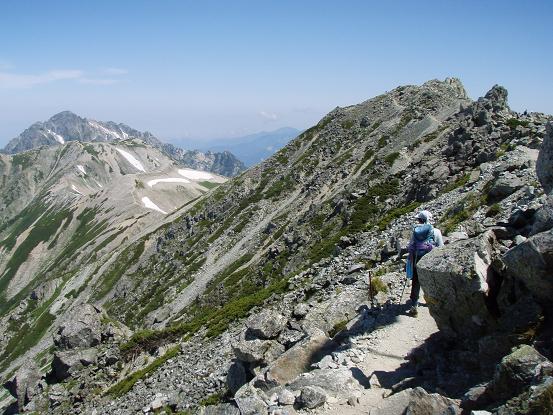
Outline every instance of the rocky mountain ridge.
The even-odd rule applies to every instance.
[[[518,115],[507,108],[507,90],[497,86],[476,102],[468,99],[459,80],[450,79],[399,88],[358,105],[336,109],[271,158],[177,212],[160,227],[129,242],[127,253],[141,251],[139,256],[113,258],[110,266],[98,269],[97,275],[112,274],[110,288],[95,296],[94,289],[78,294],[75,304],[93,303],[97,311],[86,314],[96,334],[76,344],[60,339],[54,347],[53,359],[43,356],[49,375],[41,379],[36,368],[21,368],[7,384],[22,408],[65,413],[118,413],[190,411],[204,413],[292,413],[309,410],[332,411],[335,405],[354,405],[366,389],[382,387],[393,395],[369,410],[378,413],[401,413],[407,408],[436,406],[455,414],[463,398],[465,407],[475,392],[463,397],[468,388],[486,379],[500,355],[486,356],[481,366],[469,345],[451,346],[449,336],[465,324],[481,325],[491,319],[485,314],[462,313],[450,332],[439,316],[445,315],[428,286],[429,306],[445,336],[442,341],[430,341],[411,359],[416,377],[397,385],[387,385],[369,373],[359,374],[359,362],[372,353],[361,337],[378,332],[380,320],[392,319],[403,308],[392,305],[401,299],[402,258],[414,210],[424,207],[433,211],[453,250],[468,253],[458,263],[476,258],[474,253],[482,253],[475,273],[488,276],[491,261],[473,240],[492,230],[506,253],[530,233],[539,211],[547,224],[549,216],[540,209],[547,199],[533,171],[538,150],[546,134],[547,115],[539,114]],[[506,398],[493,387],[481,389],[492,399],[478,405],[502,413]],[[470,262],[448,274],[455,280],[479,281],[470,270]],[[543,328],[539,329],[525,343],[543,342]],[[475,292],[455,290],[460,305]],[[67,314],[65,327],[74,327],[69,332],[83,333]],[[491,278],[489,288],[480,282],[477,287],[483,295],[494,289]],[[116,335],[107,335],[110,323],[120,327]],[[403,406],[400,412],[387,408],[391,404]],[[370,295],[366,277],[371,272]],[[473,367],[459,365],[460,358]],[[546,378],[536,377],[536,385]]]
[[[52,116],[48,121],[35,123],[9,142],[2,151],[7,154],[15,154],[42,146],[62,145],[70,141],[93,142],[114,142],[128,140],[140,140],[146,144],[158,149],[184,166],[200,170],[205,170],[228,177],[233,176],[245,170],[245,166],[229,152],[202,152],[195,150],[184,150],[167,143],[163,143],[149,132],[141,132],[121,123],[98,121],[81,117],[69,111],[64,111]]]

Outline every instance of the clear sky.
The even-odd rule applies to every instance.
[[[123,122],[137,129],[151,131],[162,139],[225,137],[288,126],[304,128],[313,124],[332,108],[357,103],[403,84],[419,84],[432,78],[460,77],[472,99],[481,96],[496,82],[509,89],[511,108],[553,113],[553,1],[368,1],[255,0],[247,1],[139,1],[81,1],[0,1],[0,146],[32,123],[67,109],[90,118]]]

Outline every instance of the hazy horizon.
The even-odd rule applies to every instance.
[[[384,4],[356,1],[340,4],[324,1],[263,3],[206,1],[198,4],[177,1],[153,2],[148,1],[118,2],[99,1],[92,3],[35,0],[27,2],[3,2],[0,9],[0,147],[37,121],[43,121],[63,110],[70,110],[83,117],[125,123],[136,129],[149,131],[164,141],[195,140],[242,136],[262,131],[272,131],[282,127],[308,128],[335,107],[355,104],[404,84],[421,84],[431,79],[460,78],[472,99],[476,99],[497,83],[509,89],[509,104],[514,110],[553,113],[552,56],[545,53],[553,37],[549,21],[553,8],[549,1],[536,1],[526,8],[515,2],[453,2],[429,1],[422,4],[406,1]]]

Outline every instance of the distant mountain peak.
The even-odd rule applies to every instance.
[[[209,154],[184,150],[178,148],[170,144],[163,143],[149,132],[142,132],[134,129],[125,124],[110,121],[104,122],[82,117],[68,110],[65,110],[54,115],[44,122],[36,122],[8,143],[2,151],[3,153],[12,154],[18,153],[39,147],[61,145],[71,141],[92,142],[115,142],[129,140],[139,140],[162,151],[178,163],[188,167],[209,171],[226,176],[233,176],[245,170],[245,165],[232,154],[228,153],[213,153]]]

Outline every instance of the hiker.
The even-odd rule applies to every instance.
[[[431,225],[432,216],[430,212],[426,210],[421,210],[415,217],[418,223],[414,228],[408,248],[409,254],[407,268],[407,277],[412,279],[411,293],[410,297],[411,307],[408,314],[414,317],[418,315],[418,303],[420,292],[420,284],[418,279],[418,275],[416,267],[417,262],[427,253],[431,251],[434,247],[441,247],[444,245],[441,231]]]

